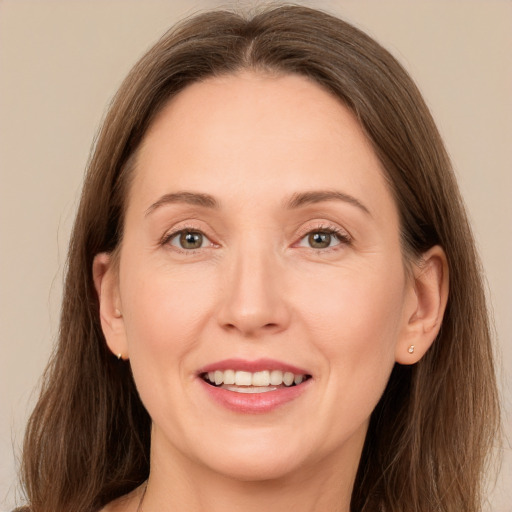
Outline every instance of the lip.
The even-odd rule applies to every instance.
[[[231,369],[250,372],[252,373],[267,370],[280,370],[284,372],[290,372],[295,374],[310,375],[312,374],[304,369],[277,360],[264,358],[251,361],[233,358],[235,359],[227,359],[207,365],[198,370],[198,375],[205,373],[211,372],[216,370],[223,371]]]
[[[200,376],[205,373],[217,370],[223,371],[229,369],[253,372],[268,370],[278,370],[291,372],[295,374],[312,375],[306,370],[280,361],[269,359],[261,359],[250,361],[239,359],[226,359],[206,366],[200,369],[197,374],[197,379],[209,398],[222,407],[241,414],[257,414],[268,413],[298,398],[310,388],[313,379],[309,378],[297,386],[281,387],[275,390],[258,393],[240,393],[209,384]]]
[[[202,378],[198,377],[198,381],[210,398],[223,407],[235,412],[249,414],[255,414],[268,413],[296,399],[309,389],[311,384],[312,379],[308,379],[299,385],[295,386],[279,388],[273,391],[269,391],[261,393],[239,393],[222,388],[213,386],[204,381]]]

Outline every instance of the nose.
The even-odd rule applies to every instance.
[[[218,321],[223,329],[237,332],[245,337],[257,338],[266,334],[277,333],[286,329],[290,321],[290,309],[285,295],[283,269],[278,257],[270,251],[260,250],[250,250],[247,246],[246,250],[241,250],[229,261],[223,285],[221,302],[218,312]]]

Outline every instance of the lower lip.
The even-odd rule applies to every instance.
[[[289,387],[285,387],[270,391],[258,393],[240,393],[222,388],[213,386],[204,381],[201,377],[197,377],[205,390],[214,401],[226,408],[236,412],[249,414],[268,413],[294,400],[303,394],[309,387],[312,379],[309,379],[299,385]]]

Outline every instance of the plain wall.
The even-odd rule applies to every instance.
[[[54,1],[0,0],[0,499],[0,511],[13,509],[16,493],[16,462],[27,416],[34,403],[36,386],[56,338],[63,272],[69,234],[90,146],[109,101],[131,66],[165,30],[179,18],[202,9],[234,3],[211,1],[60,0]],[[512,3],[507,0],[342,0],[336,1],[298,2],[324,8],[353,22],[385,45],[406,67],[418,83],[431,108],[450,153],[470,213],[487,276],[496,324],[507,435],[512,438],[512,396],[511,387],[512,349],[512,274],[510,260],[512,245]],[[490,498],[494,512],[512,512],[512,457],[508,441],[498,485]],[[244,7],[257,2],[237,2]]]

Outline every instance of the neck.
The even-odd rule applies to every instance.
[[[281,512],[286,509],[296,512],[348,512],[350,508],[350,500],[364,437],[356,440],[343,457],[337,452],[308,465],[304,465],[284,475],[272,479],[242,480],[215,471],[208,467],[190,461],[177,451],[170,458],[168,452],[164,457],[160,451],[151,450],[151,471],[141,512],[169,512],[183,510],[190,512],[223,512],[227,510],[242,510],[246,512]]]
[[[168,512],[182,510],[193,512],[223,512],[227,510],[242,510],[246,512],[260,512],[264,510],[270,512],[288,510],[296,512],[349,512],[351,489],[341,487],[331,478],[319,483],[318,479],[306,480],[299,478],[285,478],[259,482],[228,481],[223,477],[214,478],[206,475],[201,483],[175,479],[174,484],[180,483],[179,490],[173,483],[164,488],[151,477],[149,483],[141,512]]]

